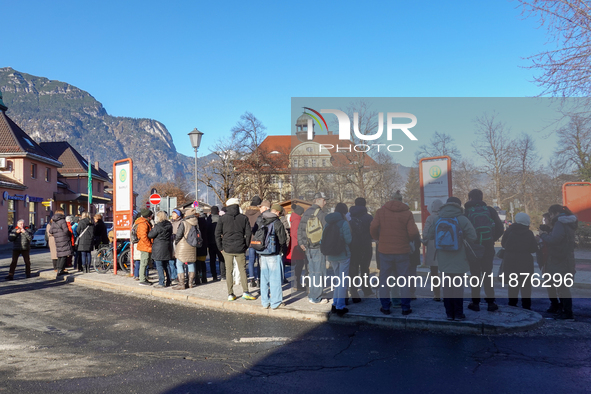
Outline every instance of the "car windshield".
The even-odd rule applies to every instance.
[[[41,229],[40,229],[36,231],[34,235],[44,235],[45,233],[45,228]]]

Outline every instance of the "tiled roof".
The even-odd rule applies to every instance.
[[[87,160],[83,158],[78,151],[71,146],[68,142],[62,141],[58,142],[41,142],[41,147],[53,156],[59,159],[63,163],[63,167],[58,170],[61,175],[74,174],[82,174],[84,175],[88,173],[88,165]],[[97,170],[91,163],[92,173],[93,177],[99,177],[108,180],[109,178],[108,173],[101,169]]]
[[[56,166],[60,167],[60,163],[31,138],[9,117],[2,111],[0,111],[0,154],[32,154],[37,156],[42,159],[53,162]]]

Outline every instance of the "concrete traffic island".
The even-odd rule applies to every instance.
[[[127,275],[99,274],[95,272],[89,274],[73,273],[58,278],[53,270],[41,270],[39,276],[46,279],[64,280],[75,284],[128,293],[132,295],[145,295],[188,303],[208,308],[264,316],[320,322],[326,322],[346,324],[367,324],[406,330],[418,330],[476,334],[497,334],[531,330],[544,323],[544,318],[539,314],[522,308],[499,305],[499,311],[487,312],[485,303],[481,303],[481,311],[477,312],[467,309],[468,298],[464,304],[465,321],[447,321],[443,304],[428,298],[420,298],[412,302],[411,307],[414,312],[407,316],[402,316],[399,308],[392,308],[392,315],[381,314],[379,300],[375,298],[364,298],[360,303],[348,305],[349,313],[341,317],[330,313],[331,303],[315,305],[309,303],[305,293],[293,291],[289,285],[284,285],[284,305],[275,310],[263,308],[259,299],[250,302],[239,297],[236,301],[227,301],[226,281],[209,282],[188,290],[178,291],[167,288],[156,288],[152,286],[143,286]],[[238,297],[242,292],[240,285],[234,285],[235,293]],[[250,292],[258,298],[260,289],[256,288]],[[157,283],[154,277],[150,281]]]

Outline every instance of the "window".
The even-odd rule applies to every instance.
[[[322,159],[322,164],[323,168],[325,166],[327,166],[327,162],[326,159]]]
[[[36,212],[36,207],[37,203],[33,202],[29,202],[29,226],[33,226],[36,222],[35,218]]]
[[[299,160],[295,159],[294,158],[292,166],[294,167],[298,167],[298,161]]]
[[[271,175],[270,179],[270,183],[272,184],[276,184],[278,183],[277,176],[275,175]]]
[[[16,223],[15,219],[16,215],[16,207],[15,200],[8,200],[8,219],[7,224],[9,228],[14,227]]]
[[[51,170],[50,168],[46,168],[45,180],[46,182],[50,182],[51,180]]]
[[[309,166],[309,162],[308,159],[304,159],[304,167],[308,167]]]
[[[317,163],[316,159],[312,159],[311,162],[312,160],[312,167],[316,167],[316,161]]]
[[[31,164],[31,178],[35,179],[37,176],[37,165],[35,164]]]
[[[313,152],[313,148],[312,147],[308,147],[307,146],[306,151],[310,153]]]
[[[315,180],[315,176],[313,175],[308,175],[308,181],[310,182],[314,182]]]
[[[101,193],[101,183],[99,182],[97,182],[97,192],[100,193]]]

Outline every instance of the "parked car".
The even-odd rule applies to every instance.
[[[33,238],[31,242],[31,247],[48,247],[48,245],[45,239],[45,231],[46,231],[45,227],[39,229],[34,233]]]

